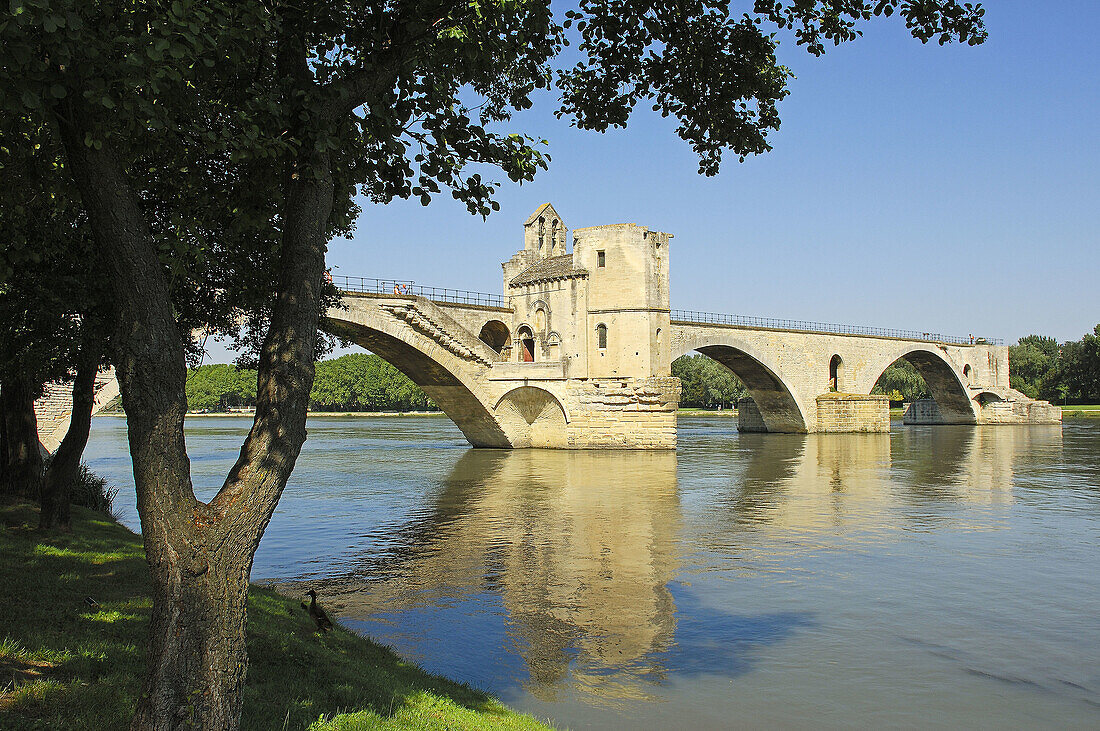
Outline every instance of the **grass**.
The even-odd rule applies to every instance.
[[[726,408],[721,410],[713,409],[706,409],[695,407],[680,407],[677,413],[692,415],[719,416],[737,416],[737,410]]]
[[[140,537],[100,513],[73,506],[73,533],[48,535],[37,531],[37,508],[25,502],[0,502],[0,585],[7,589],[0,603],[0,729],[126,729],[140,690],[150,609],[149,583]],[[546,729],[532,718],[515,713],[484,693],[428,673],[396,656],[391,650],[343,629],[319,636],[299,600],[255,585],[250,590],[247,633],[249,664],[242,723],[245,729]],[[99,607],[86,606],[84,597],[94,597]]]
[[[1100,405],[1062,405],[1063,418],[1073,419],[1078,418],[1100,418]]]

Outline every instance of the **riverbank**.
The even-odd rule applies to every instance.
[[[1063,419],[1097,418],[1100,418],[1100,405],[1061,405]]]
[[[100,513],[74,506],[72,534],[44,534],[37,532],[37,508],[25,502],[0,502],[0,584],[7,590],[0,606],[0,729],[126,729],[141,685],[151,603],[141,538]],[[253,584],[248,602],[248,670],[242,729],[547,729],[529,716],[517,714],[485,694],[421,670],[384,647],[341,628],[319,636],[299,600]],[[93,598],[98,606],[89,606],[84,597]]]

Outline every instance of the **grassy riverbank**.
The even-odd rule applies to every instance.
[[[37,507],[21,502],[0,502],[0,585],[6,589],[0,605],[0,729],[126,729],[140,688],[151,599],[140,537],[101,514],[74,506],[74,532],[49,536],[36,531]],[[264,587],[252,586],[248,612],[248,648],[250,662],[243,717],[246,729],[546,729],[532,718],[515,713],[487,695],[423,671],[383,647],[343,629],[319,636],[297,598],[288,598]],[[97,609],[85,604],[84,597],[95,598]]]
[[[720,410],[714,409],[705,409],[693,407],[682,407],[678,409],[678,413],[683,415],[700,416],[737,417],[737,409],[724,409]]]
[[[1061,407],[1063,414],[1063,419],[1094,418],[1100,418],[1100,405],[1065,405]]]

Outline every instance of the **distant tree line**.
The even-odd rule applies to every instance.
[[[437,408],[420,388],[396,368],[374,354],[356,353],[318,363],[310,398],[310,408],[315,411],[347,411],[358,412],[432,410]],[[241,408],[250,408],[255,406],[257,371],[224,364],[212,364],[189,370],[186,388],[188,407],[191,411],[223,412]]]
[[[1021,339],[1009,349],[1011,386],[1031,397],[1059,403],[1100,403],[1100,323],[1091,333],[1076,341],[1070,341],[1060,344],[1052,336],[1030,335]]]

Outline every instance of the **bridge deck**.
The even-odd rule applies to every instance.
[[[940,333],[851,325],[682,310],[671,310],[670,317],[673,323],[684,325],[712,325],[791,332],[849,335],[960,345],[1003,345],[1003,339],[975,338],[945,335]],[[410,280],[382,279],[339,275],[332,278],[336,287],[345,293],[392,296],[420,296],[439,304],[455,304],[502,312],[511,312],[510,298],[500,295],[448,288],[442,288],[419,285]]]

